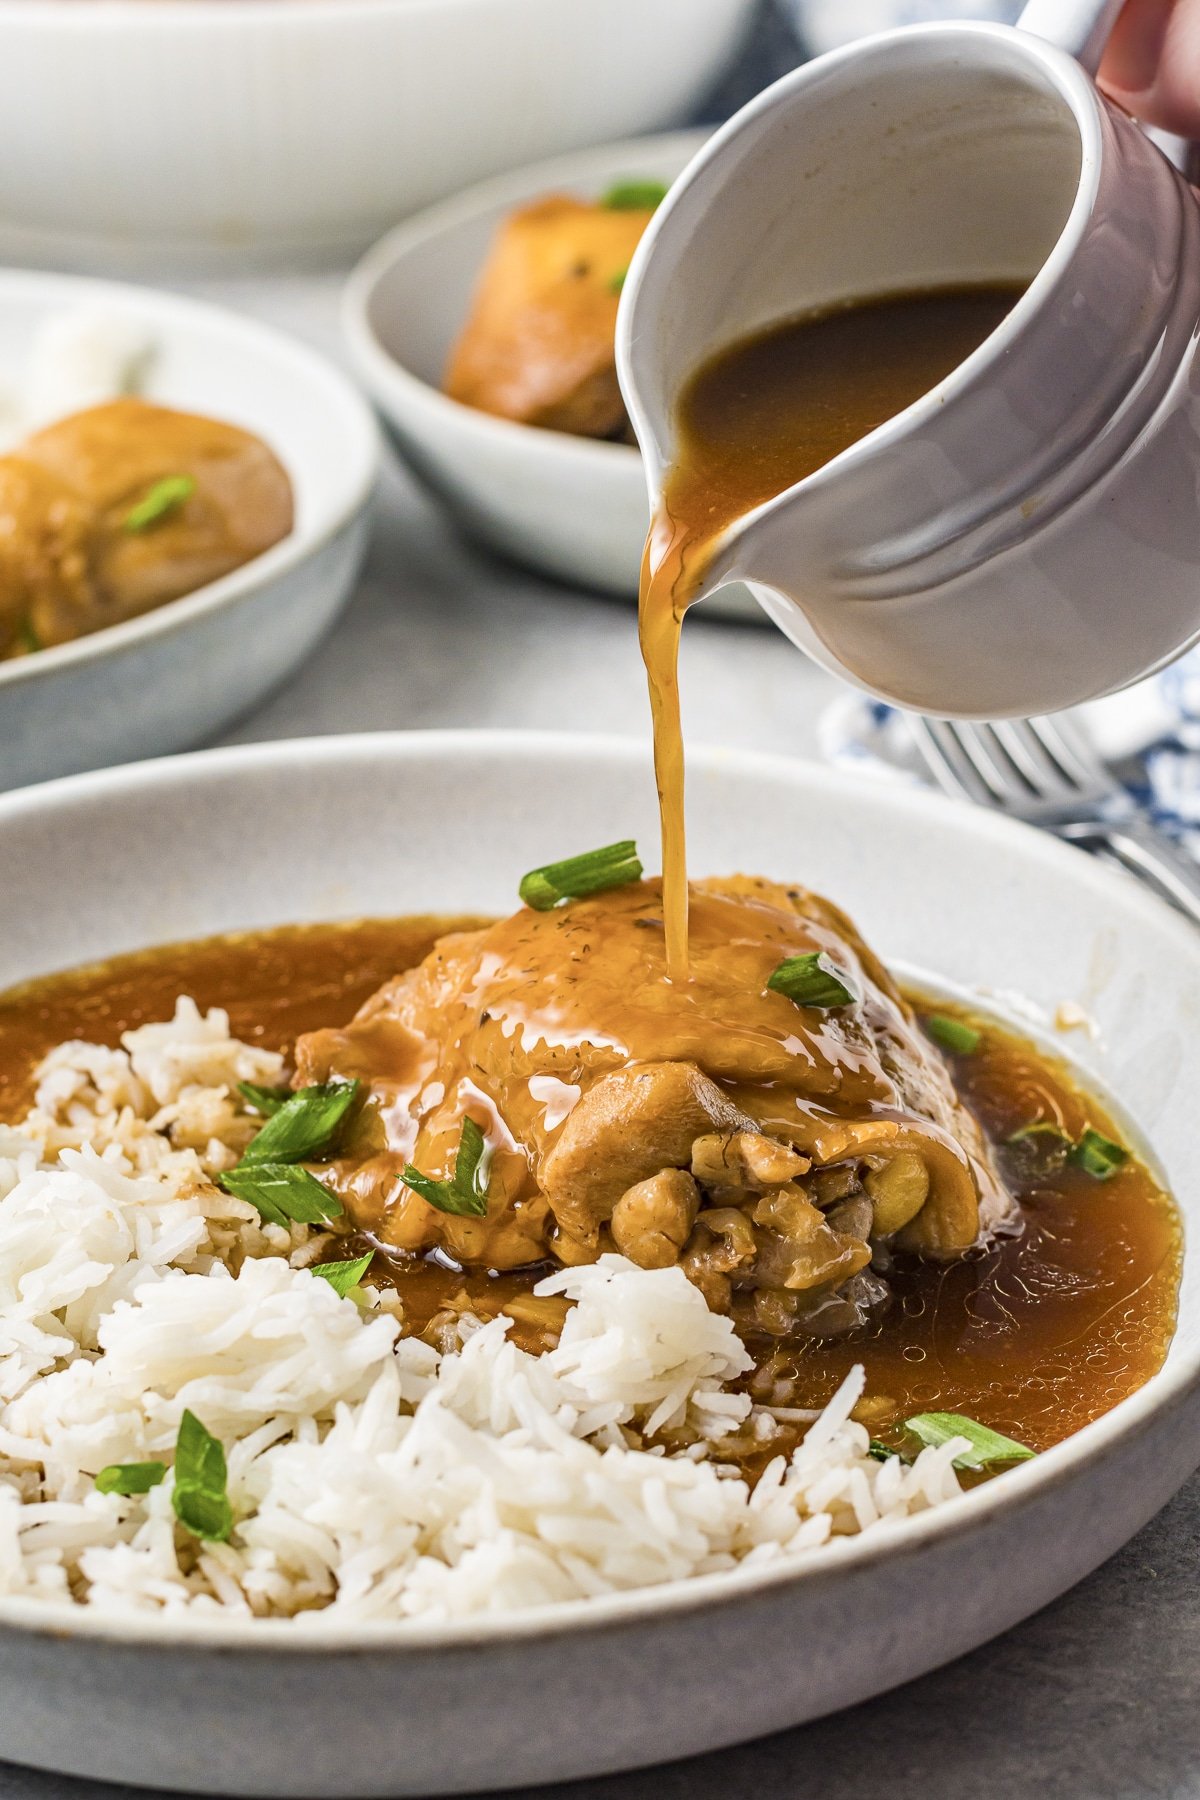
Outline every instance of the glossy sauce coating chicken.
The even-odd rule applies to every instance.
[[[393,1250],[421,1253],[437,1247],[465,1265],[508,1270],[545,1259],[585,1262],[614,1247],[649,1268],[679,1262],[717,1308],[751,1303],[758,1326],[779,1333],[848,1329],[887,1291],[875,1271],[891,1245],[943,1259],[960,1255],[1010,1220],[1011,1204],[991,1170],[981,1133],[891,979],[840,911],[814,895],[750,877],[693,886],[690,978],[681,986],[666,980],[660,883],[649,880],[442,939],[422,964],[381,988],[347,1028],[313,1032],[298,1042],[296,1084],[359,1077],[367,1100],[331,1176],[354,1225]],[[490,1150],[486,1218],[438,1210],[402,1179],[406,1164],[439,1179],[452,1173],[466,1115],[481,1127]],[[766,983],[784,957],[826,951],[863,995],[858,1003],[827,1010],[798,1005]]]
[[[635,248],[653,213],[653,207],[608,206],[552,194],[517,210],[500,227],[480,279],[468,320],[450,358],[445,380],[446,393],[469,406],[523,423],[590,437],[609,438],[626,434],[629,424],[616,376],[614,339],[621,284]]]
[[[293,495],[287,473],[263,441],[236,426],[127,397],[88,409],[38,432],[0,461],[0,657],[50,647],[130,618],[194,591],[256,557],[292,531]],[[157,511],[144,505],[157,492],[166,503]]]

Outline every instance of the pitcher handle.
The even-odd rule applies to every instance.
[[[1050,42],[1075,58],[1090,75],[1095,76],[1110,34],[1125,0],[1028,0],[1017,21],[1018,27]]]
[[[1089,75],[1095,77],[1109,37],[1125,0],[1028,0],[1016,23],[1019,28],[1053,44],[1075,58]],[[1143,127],[1147,135],[1193,186],[1200,185],[1200,143],[1150,127]]]

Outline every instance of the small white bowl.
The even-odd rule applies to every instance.
[[[170,5],[131,0],[0,0],[0,254],[11,260],[126,272],[153,257],[153,267],[321,257],[360,250],[397,218],[491,172],[570,148],[671,125],[688,116],[731,56],[753,12],[751,0],[236,0],[172,0]]]
[[[134,321],[152,341],[155,353],[142,390],[149,399],[233,422],[260,435],[280,457],[293,482],[297,516],[292,534],[264,554],[212,584],[135,619],[22,659],[0,662],[0,787],[9,787],[192,745],[221,729],[287,676],[312,648],[350,595],[367,544],[368,510],[378,469],[378,438],[369,410],[349,381],[319,356],[285,336],[216,307],[150,290],[63,276],[0,271],[0,373],[18,371],[45,319],[76,307],[98,307]]]
[[[494,231],[512,208],[544,192],[565,190],[588,198],[625,176],[673,181],[705,140],[705,132],[687,132],[631,141],[537,164],[478,186],[400,225],[370,251],[350,278],[344,298],[343,324],[353,362],[403,456],[470,533],[507,556],[570,583],[634,597],[648,521],[648,500],[640,453],[633,446],[572,436],[496,418],[449,398],[439,390],[450,349],[463,323]],[[726,589],[706,603],[705,612],[761,619],[759,609],[742,589]]]
[[[1148,1135],[1170,1176],[1187,1226],[1178,1325],[1164,1367],[1130,1398],[1056,1447],[939,1509],[807,1553],[668,1586],[461,1620],[286,1621],[166,1610],[116,1614],[0,1598],[0,1757],[113,1782],[232,1795],[355,1797],[468,1793],[582,1777],[712,1749],[859,1702],[960,1655],[1040,1608],[1110,1556],[1180,1485],[1200,1457],[1200,1149],[1194,1122],[1200,1071],[1200,934],[1126,877],[1023,825],[929,795],[781,759],[689,750],[689,843],[697,873],[746,868],[812,884],[848,907],[879,951],[926,985],[972,993],[1027,1032],[1027,1013],[995,997],[1017,991],[1048,1021],[1064,999],[1086,1000],[1100,1036],[1066,1040],[1090,1080],[1116,1091],[1124,1124]],[[81,960],[219,931],[358,915],[509,910],[519,872],[573,845],[635,835],[652,860],[658,818],[648,748],[632,742],[533,733],[405,732],[227,749],[85,777],[0,799],[0,866],[6,871],[0,986]],[[780,1791],[816,1793],[821,1779],[800,1757]],[[863,1773],[862,1793],[887,1793],[890,1773]],[[658,1785],[685,1794],[703,1785],[687,1772]]]

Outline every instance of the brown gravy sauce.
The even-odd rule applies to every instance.
[[[656,777],[660,801],[666,942],[671,980],[686,979],[688,905],[684,813],[684,771],[678,676],[679,641],[684,612],[697,595],[708,557],[721,533],[734,521],[812,473],[918,399],[948,375],[996,328],[1022,292],[1018,286],[992,285],[896,294],[791,319],[723,349],[701,366],[683,389],[677,421],[677,460],[667,476],[643,557],[639,601],[639,632],[652,709]]]
[[[1025,1218],[1024,1232],[951,1264],[899,1258],[890,1276],[895,1299],[876,1325],[845,1340],[785,1347],[746,1333],[759,1367],[750,1381],[762,1399],[819,1407],[854,1361],[866,1364],[870,1428],[885,1440],[900,1420],[918,1410],[957,1410],[1042,1449],[1072,1433],[1137,1389],[1160,1367],[1173,1331],[1182,1247],[1177,1210],[1150,1173],[1134,1161],[1104,1184],[1068,1168],[1042,1173],[1001,1151]],[[32,1099],[32,1067],[54,1044],[75,1036],[115,1046],[126,1029],[171,1015],[177,995],[188,993],[203,1007],[224,1006],[237,1036],[289,1053],[298,1034],[343,1022],[390,977],[421,959],[443,931],[483,922],[425,917],[251,932],[141,952],[47,978],[0,996],[0,1119],[17,1120]],[[981,1049],[955,1061],[956,1085],[996,1143],[1035,1117],[1055,1119],[1076,1136],[1087,1122],[1115,1137],[1123,1135],[1093,1099],[1078,1093],[1064,1069],[985,1019]],[[466,1304],[485,1316],[509,1312],[519,1342],[536,1349],[555,1321],[530,1291],[543,1270],[463,1273],[427,1260],[387,1262],[378,1256],[371,1279],[393,1282],[404,1300],[409,1328],[420,1331],[443,1308]]]

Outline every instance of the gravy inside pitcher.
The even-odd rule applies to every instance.
[[[662,835],[663,901],[668,970],[672,981],[686,980],[688,906],[678,659],[682,615],[698,594],[709,557],[727,526],[812,473],[930,390],[990,336],[1024,290],[1017,284],[990,284],[939,288],[872,298],[784,321],[730,345],[703,363],[683,388],[677,416],[675,459],[667,474],[644,552],[639,598],[639,636],[649,684]]]

